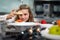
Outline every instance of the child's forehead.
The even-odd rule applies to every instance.
[[[18,14],[30,14],[27,12],[20,11],[18,12],[16,13]]]
[[[24,11],[28,12],[28,9],[23,9],[20,11]]]
[[[28,9],[24,9],[20,11],[24,12],[22,13],[29,13]]]

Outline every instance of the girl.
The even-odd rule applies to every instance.
[[[16,15],[17,13],[17,15],[15,19],[16,22],[22,22],[20,21],[27,22],[34,22],[32,13],[30,7],[24,4],[25,5],[20,5],[19,10],[18,8]]]

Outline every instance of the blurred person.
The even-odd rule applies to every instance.
[[[15,18],[15,21],[19,19],[26,22],[34,22],[32,13],[30,7],[24,4],[25,5],[21,5],[17,11],[16,15],[17,14],[16,20]]]
[[[22,5],[21,4],[18,10],[12,10],[12,12],[8,15],[6,16],[6,20],[10,20],[11,21],[10,19],[12,19],[12,21],[23,20],[25,22],[34,22],[33,16],[31,10],[29,6],[25,4]],[[15,15],[15,19],[14,17]]]

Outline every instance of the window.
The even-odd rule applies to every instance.
[[[54,12],[60,12],[60,5],[54,5]]]
[[[36,5],[36,11],[41,11],[39,12],[43,11],[43,9],[42,5]]]

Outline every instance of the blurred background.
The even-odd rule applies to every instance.
[[[9,12],[11,12],[12,9],[18,9],[18,8],[21,4],[26,4],[30,6],[33,14],[33,13],[34,19],[36,22],[37,20],[40,21],[41,19],[49,19],[47,21],[49,20],[52,21],[57,19],[59,19],[60,16],[59,13],[60,13],[60,8],[59,7],[60,7],[60,0],[0,0],[0,15],[8,14]],[[53,18],[54,18],[54,19]],[[39,19],[39,20],[38,19]],[[50,20],[51,19],[51,20]]]

